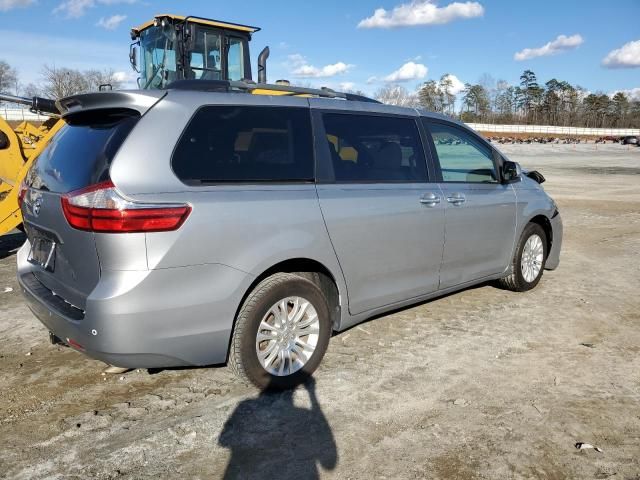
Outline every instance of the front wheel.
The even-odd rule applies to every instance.
[[[535,287],[539,282],[542,276],[547,256],[547,242],[546,235],[543,229],[540,225],[533,223],[529,223],[525,228],[519,240],[512,263],[512,273],[508,276],[499,280],[499,284],[504,288],[512,291],[521,292],[529,290]]]
[[[327,301],[321,290],[311,281],[293,274],[285,273],[276,273],[259,283],[246,299],[237,317],[230,348],[229,363],[238,376],[246,382],[251,383],[261,389],[284,389],[291,388],[303,382],[313,373],[320,363],[326,351],[332,329]]]

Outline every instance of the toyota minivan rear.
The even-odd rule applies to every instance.
[[[162,322],[163,318],[201,317],[206,309],[202,301],[191,302],[192,308],[182,308],[194,297],[202,298],[203,285],[216,269],[222,285],[237,285],[245,274],[233,269],[216,266],[150,270],[146,254],[148,235],[177,231],[188,219],[193,207],[187,202],[130,199],[111,177],[111,167],[117,156],[123,164],[135,162],[135,155],[127,154],[124,146],[147,112],[162,99],[166,92],[115,93],[75,96],[62,105],[67,123],[53,139],[39,157],[25,179],[20,196],[27,241],[18,254],[18,278],[32,311],[57,337],[70,346],[108,363],[133,367],[156,367],[221,362],[225,360],[227,338],[214,336],[215,328],[205,332],[179,322]],[[214,300],[217,293],[215,287],[207,297]],[[148,172],[145,178],[149,182],[154,172]]]

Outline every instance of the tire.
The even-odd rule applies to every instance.
[[[502,288],[516,292],[523,292],[533,289],[539,282],[543,274],[546,260],[548,255],[547,248],[547,238],[544,230],[540,225],[533,223],[529,223],[525,228],[517,244],[511,266],[511,274],[497,281]],[[539,271],[531,270],[527,270],[527,265],[532,266],[523,257],[523,253],[529,239],[537,244],[536,235],[541,243],[542,258],[537,258]],[[525,268],[523,270],[523,260],[525,264]],[[534,272],[536,276],[532,276]]]
[[[282,390],[292,388],[304,382],[318,367],[326,351],[332,330],[328,303],[325,296],[318,286],[309,280],[291,273],[277,273],[260,282],[246,298],[237,316],[231,342],[229,357],[229,364],[236,374],[246,383],[252,384],[262,390]],[[280,316],[284,304],[287,312],[286,320]],[[302,317],[296,322],[297,313],[302,312]],[[263,340],[258,342],[259,332]],[[274,352],[278,355],[273,359]]]

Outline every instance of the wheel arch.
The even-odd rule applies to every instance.
[[[332,324],[334,330],[339,330],[342,319],[342,304],[346,296],[335,274],[321,262],[310,258],[300,257],[280,261],[263,270],[260,274],[256,275],[245,290],[236,310],[233,320],[232,331],[235,327],[238,314],[248,296],[256,287],[261,282],[266,278],[276,273],[284,272],[298,275],[311,281],[317,285],[323,292],[328,301]],[[229,343],[232,341],[232,336],[230,336]]]
[[[525,226],[529,223],[533,223],[538,225],[542,228],[545,233],[546,239],[546,253],[548,257],[553,243],[553,230],[550,219],[546,215],[542,214],[538,214],[529,219]]]

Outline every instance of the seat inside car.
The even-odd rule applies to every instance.
[[[381,144],[377,151],[373,154],[374,160],[374,164],[371,173],[372,179],[406,180],[407,176],[402,168],[402,151],[399,143],[387,141]]]

